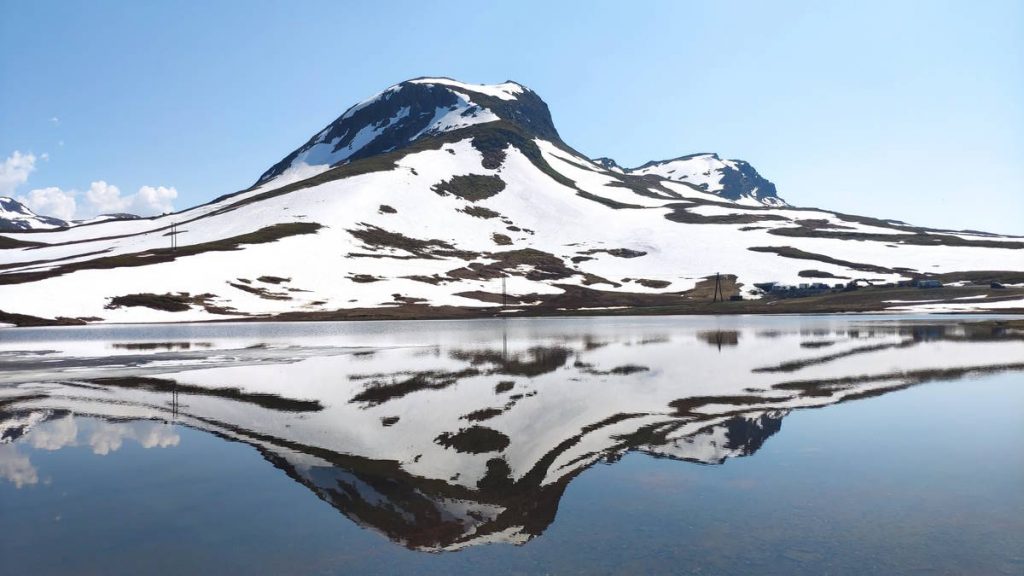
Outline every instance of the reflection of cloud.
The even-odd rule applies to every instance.
[[[35,427],[29,435],[29,440],[33,448],[45,450],[58,450],[66,446],[71,446],[75,444],[78,432],[77,424],[73,415],[67,415],[65,417],[45,422]]]
[[[163,448],[177,446],[180,441],[180,436],[167,424],[151,422],[114,423],[102,422],[96,426],[89,439],[89,444],[92,448],[94,454],[103,455],[119,450],[125,439],[130,439],[139,443],[142,447],[147,449],[157,447]]]
[[[13,445],[10,444],[0,445],[0,477],[12,482],[17,488],[38,483],[38,474],[36,469],[31,463],[26,455],[19,453]]]

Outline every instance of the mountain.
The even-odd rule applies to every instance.
[[[707,313],[719,276],[722,296],[748,299],[714,312],[774,312],[879,310],[926,298],[935,310],[1024,309],[1024,248],[1024,238],[978,232],[929,229],[888,220],[789,206],[779,199],[774,186],[746,163],[703,153],[625,170],[610,160],[594,161],[563,142],[541,97],[521,84],[474,85],[443,78],[420,78],[398,84],[352,107],[262,174],[252,187],[178,213],[151,218],[103,222],[53,231],[40,230],[0,234],[0,301],[10,323],[172,321],[248,318],[307,319],[446,317],[656,307],[659,311]],[[873,284],[876,289],[856,293],[829,293],[815,299],[781,298],[754,287],[819,282]],[[885,291],[878,286],[923,278],[959,286],[922,296],[912,289]],[[988,290],[991,281],[1012,285],[1003,291]]]
[[[754,206],[761,205],[772,207],[788,206],[778,195],[774,184],[764,178],[747,162],[740,160],[722,160],[716,153],[704,153],[684,156],[669,160],[648,162],[636,168],[622,168],[614,159],[603,157],[592,161],[606,169],[622,174],[645,176],[651,175],[663,179],[690,185],[696,190],[715,194],[723,198]]]
[[[56,218],[37,215],[25,205],[9,197],[0,197],[0,232],[13,232],[31,230],[42,230],[60,228],[68,226],[67,222]]]

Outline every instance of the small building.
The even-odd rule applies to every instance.
[[[943,286],[943,285],[940,281],[932,279],[925,279],[917,281],[917,287],[925,289],[934,288],[939,288]]]

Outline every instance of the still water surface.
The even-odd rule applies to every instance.
[[[984,318],[814,317],[538,319],[502,321],[130,326],[0,331],[0,512],[5,534],[0,541],[0,573],[311,573],[680,574],[1024,574],[1024,336]]]

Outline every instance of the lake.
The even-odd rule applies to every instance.
[[[266,573],[365,574],[1024,574],[1024,334],[993,317],[851,316],[560,318],[458,321],[98,326],[0,330],[0,574]]]

